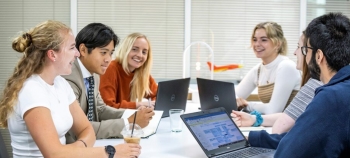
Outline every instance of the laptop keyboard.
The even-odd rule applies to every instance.
[[[245,148],[238,151],[228,153],[220,155],[214,158],[236,158],[251,157],[262,153],[266,153],[274,150],[272,149],[258,148],[254,148],[250,147],[249,148]]]

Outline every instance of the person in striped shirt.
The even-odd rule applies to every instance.
[[[269,127],[272,126],[272,133],[280,134],[281,133],[287,132],[293,127],[296,120],[305,110],[308,104],[310,103],[314,96],[315,89],[323,85],[323,83],[317,80],[310,78],[310,73],[307,66],[305,59],[305,55],[301,51],[304,45],[304,31],[299,40],[297,49],[294,53],[297,57],[297,64],[296,68],[302,71],[302,80],[301,84],[302,86],[300,90],[294,98],[290,104],[283,113],[277,113],[265,115],[261,115],[262,121],[260,125]],[[257,115],[249,114],[244,112],[236,111],[232,111],[231,115],[233,119],[237,125],[242,127],[251,126],[255,124],[257,120]]]

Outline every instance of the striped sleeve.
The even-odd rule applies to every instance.
[[[307,106],[312,100],[314,96],[315,89],[323,85],[323,83],[317,80],[313,79],[310,78],[307,82],[300,90],[291,102],[284,112],[286,114],[295,120],[304,112]]]

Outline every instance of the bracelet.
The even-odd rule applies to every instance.
[[[254,115],[256,115],[256,120],[254,124],[251,126],[256,127],[257,127],[261,125],[263,121],[263,119],[260,112],[259,112],[255,110],[249,114]]]
[[[84,147],[87,147],[86,143],[82,140],[77,140],[82,142],[84,142],[82,143],[86,146]]]

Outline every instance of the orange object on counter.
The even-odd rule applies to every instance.
[[[224,71],[231,70],[239,68],[241,68],[244,66],[241,64],[231,64],[227,65],[223,65],[219,66],[213,65],[214,72],[220,72]],[[211,70],[212,63],[208,61],[207,63],[209,67],[209,70]]]

